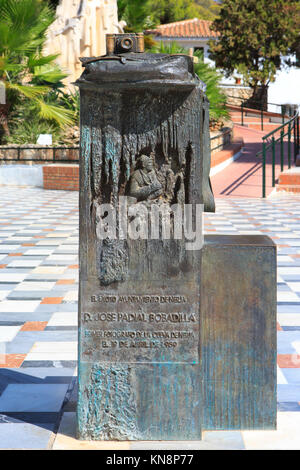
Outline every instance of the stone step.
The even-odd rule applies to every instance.
[[[300,185],[276,185],[276,192],[287,192],[296,193],[300,193]]]
[[[292,168],[288,170],[283,171],[279,176],[279,177],[278,181],[279,185],[295,185],[300,187],[300,169],[299,167],[297,168]]]
[[[300,193],[300,170],[299,166],[298,168],[293,167],[293,168],[286,170],[281,173],[280,174],[278,178],[278,183],[276,186],[276,191],[282,191],[296,193]]]

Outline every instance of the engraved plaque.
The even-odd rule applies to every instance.
[[[131,363],[138,362],[148,362],[199,363],[199,299],[184,290],[180,294],[180,287],[175,293],[168,289],[159,289],[155,291],[152,286],[152,292],[138,294],[136,288],[134,294],[127,294],[108,292],[102,292],[98,295],[91,295],[88,310],[82,313],[82,340],[81,359],[85,361],[106,361]]]

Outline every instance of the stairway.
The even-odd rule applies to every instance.
[[[256,156],[258,152],[262,150],[262,138],[265,133],[258,130],[251,129],[250,127],[234,125],[234,136],[237,138],[242,138],[244,142],[243,150],[239,158],[224,169],[216,174],[212,172],[211,181],[213,190],[215,197],[254,198],[261,198],[262,194],[262,159]],[[270,152],[268,151],[266,163],[266,195],[268,196],[274,189],[272,186],[272,165]],[[276,150],[276,157],[275,174],[277,179],[281,171],[279,150],[277,145]]]
[[[244,108],[243,119],[243,125],[251,129],[260,131],[262,130],[261,121],[261,112],[258,110],[248,108]],[[263,111],[263,132],[266,134],[273,131],[282,124],[282,115],[277,113]],[[229,111],[231,119],[233,123],[241,125],[242,116],[241,109],[239,106],[228,105],[227,108]],[[291,118],[284,116],[285,121]]]

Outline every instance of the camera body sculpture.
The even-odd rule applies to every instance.
[[[138,53],[144,53],[144,37],[143,33],[128,33],[130,34],[124,33],[126,34],[109,34],[106,36],[107,50],[107,55],[113,55],[131,52]]]

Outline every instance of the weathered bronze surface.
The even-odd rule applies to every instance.
[[[127,196],[130,202],[143,202],[148,207],[159,200],[169,205],[176,203],[204,204],[207,210],[214,210],[214,201],[209,181],[210,156],[209,145],[209,111],[203,85],[195,75],[191,58],[187,56],[171,56],[159,54],[130,53],[94,59],[82,59],[85,69],[78,82],[81,96],[80,252],[80,305],[78,434],[81,439],[201,439],[201,425],[199,347],[199,309],[201,250],[186,251],[184,239],[133,240],[129,239],[102,240],[97,236],[101,219],[101,204],[109,203],[118,210],[120,196]]]
[[[152,156],[141,155],[138,160],[136,167],[136,169],[130,177],[128,194],[130,197],[134,197],[137,202],[155,199],[162,195],[163,191],[162,185],[159,181],[155,171],[153,167],[153,161]]]
[[[201,361],[201,391],[203,407],[203,429],[212,430],[245,429],[276,429],[276,246],[268,236],[222,236],[206,236],[203,249],[202,268],[200,337]]]
[[[79,362],[78,437],[82,439],[107,440],[199,440],[203,429],[222,429],[243,426],[256,427],[271,426],[274,410],[264,411],[266,406],[273,407],[274,311],[274,246],[264,238],[209,239],[202,250],[186,250],[186,239],[130,239],[121,237],[122,227],[118,226],[118,239],[100,237],[103,204],[109,204],[120,214],[120,197],[126,196],[130,204],[142,203],[148,208],[158,201],[167,204],[203,204],[207,211],[214,211],[214,201],[209,180],[210,160],[209,127],[209,106],[202,84],[194,74],[192,60],[187,56],[171,56],[159,54],[129,53],[82,60],[85,69],[77,84],[80,88],[81,100],[80,237]],[[233,375],[238,373],[244,380],[232,382]],[[268,373],[263,363],[265,359],[271,367]]]

